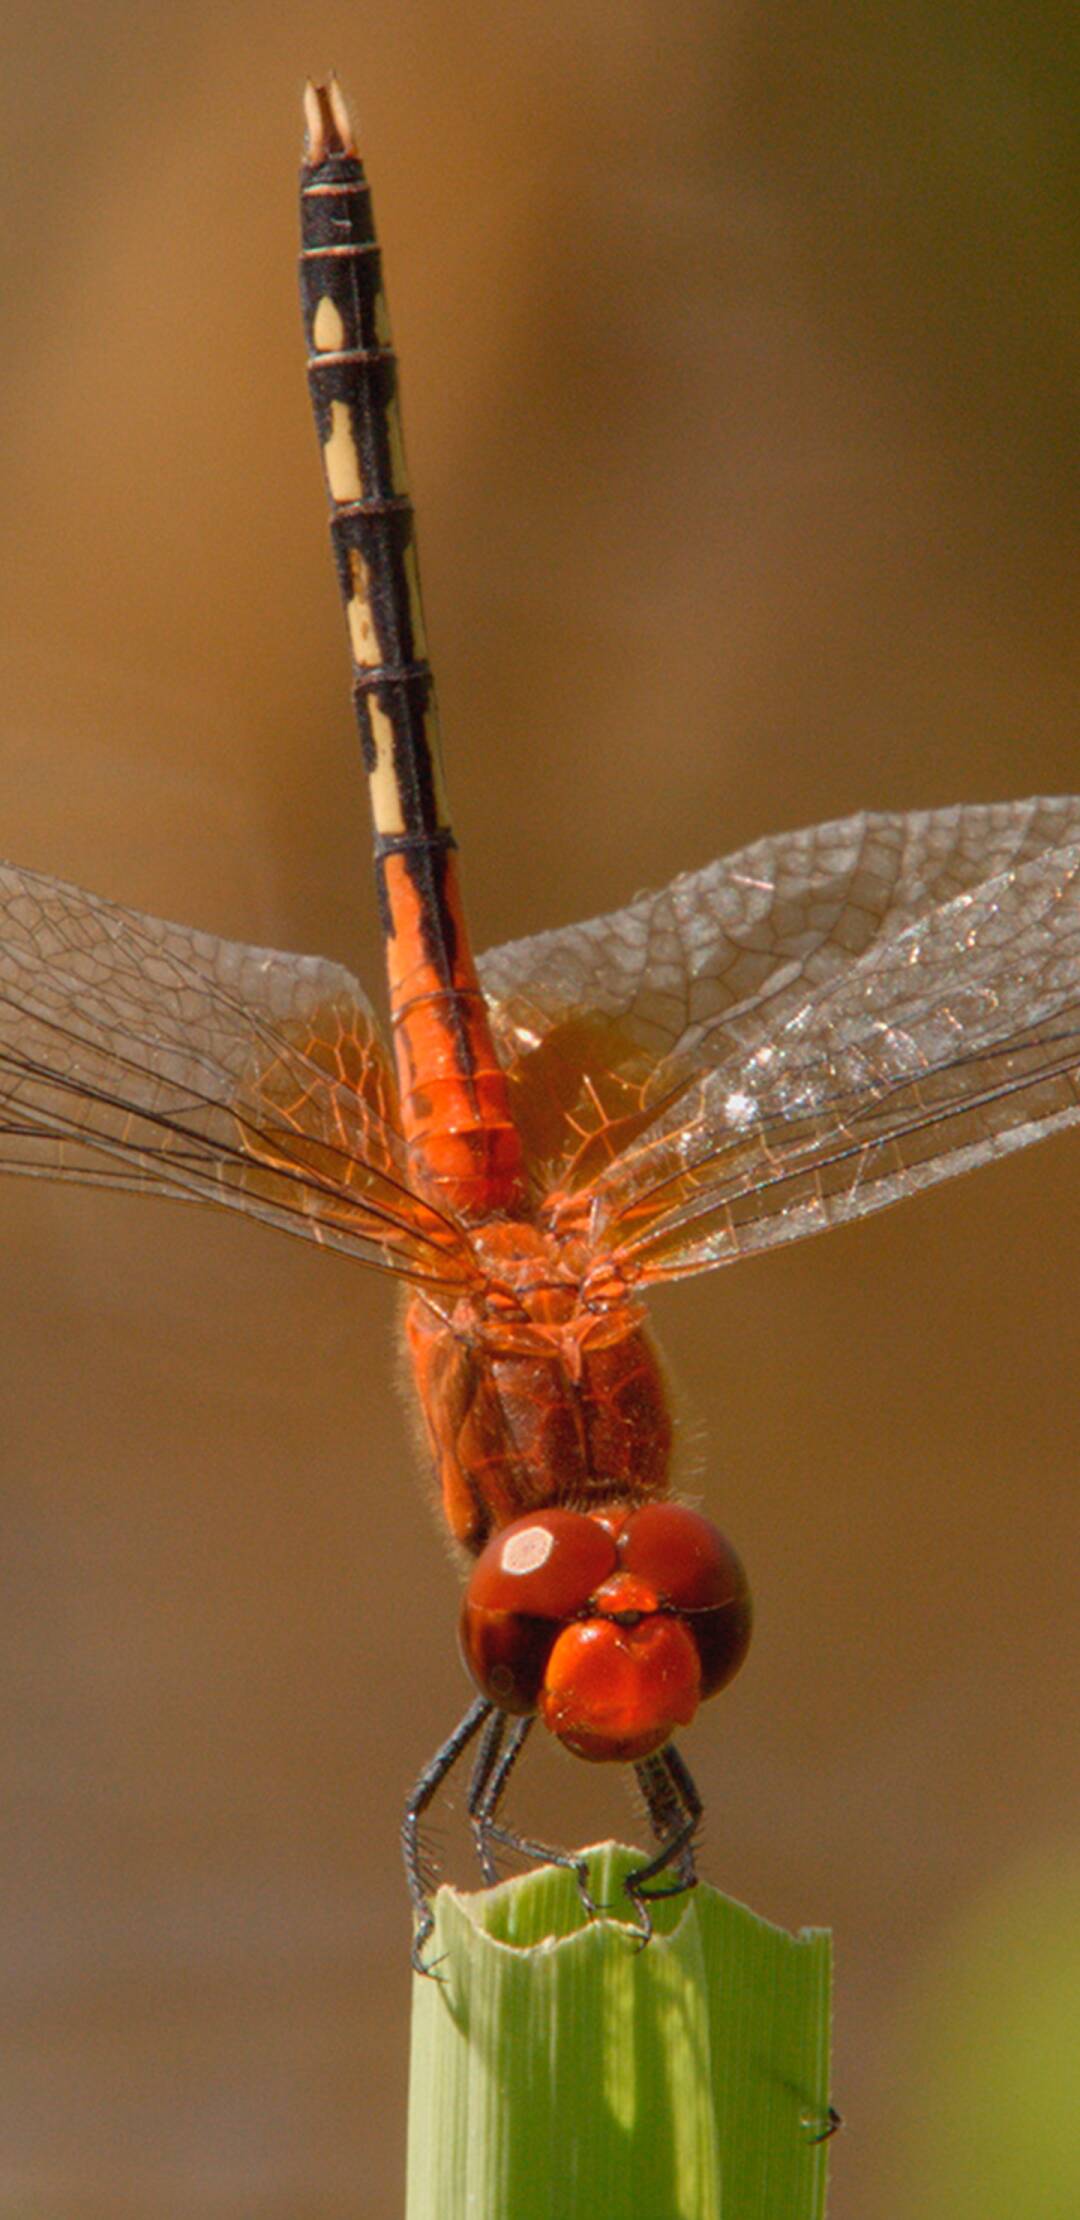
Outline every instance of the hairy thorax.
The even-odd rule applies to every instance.
[[[639,1502],[666,1492],[671,1446],[671,1420],[659,1360],[645,1327],[643,1310],[617,1276],[588,1265],[583,1249],[518,1222],[472,1228],[470,1237],[480,1270],[477,1285],[443,1314],[417,1293],[410,1298],[405,1319],[405,1337],[448,1523],[458,1543],[475,1553],[494,1529],[542,1504],[587,1509],[608,1501]]]

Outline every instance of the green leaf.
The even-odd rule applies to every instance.
[[[830,1940],[821,1930],[791,1936],[706,1886],[656,1905],[656,1935],[643,1949],[628,1928],[622,1880],[642,1855],[609,1843],[589,1853],[593,1896],[619,1913],[590,1922],[582,1911],[572,1874],[548,1867],[470,1897],[440,1889],[427,1960],[440,1978],[417,1977],[414,1994],[407,2220],[561,2220],[578,2212],[595,2220],[822,2220],[829,2110]]]

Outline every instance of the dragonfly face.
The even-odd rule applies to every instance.
[[[122,909],[36,873],[0,866],[0,1168],[218,1204],[349,1254],[407,1288],[406,1337],[451,1534],[476,1561],[465,1605],[463,1648],[482,1693],[415,1789],[405,1825],[406,1862],[422,1938],[430,1928],[417,1832],[424,1809],[470,1738],[483,1737],[469,1797],[486,1876],[508,1772],[536,1716],[581,1755],[634,1761],[660,1848],[630,1889],[644,1921],[648,1879],[667,1865],[689,1884],[697,1795],[669,1735],[738,1668],[750,1629],[747,1585],[729,1544],[695,1514],[667,1503],[671,1415],[640,1304],[651,1287],[847,1221],[1080,1119],[1080,799],[1068,797],[855,818],[766,839],[603,916],[472,958],[440,757],[398,413],[397,378],[368,190],[338,89],[309,88],[302,184],[301,292],[310,377],[372,814],[390,1021],[389,1045],[360,984],[336,964],[237,945]]]
[[[750,1640],[751,1602],[743,1567],[730,1544],[706,1518],[677,1504],[654,1502],[635,1509],[621,1503],[589,1514],[554,1508],[517,1520],[493,1536],[471,1575],[460,1622],[463,1653],[480,1689],[509,1714],[539,1713],[553,1733],[576,1754],[596,1760],[640,1761],[667,1743],[676,1727],[689,1724],[702,1700],[727,1684],[742,1663]]]

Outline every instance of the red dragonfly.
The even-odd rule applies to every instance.
[[[853,1218],[1067,1125],[1080,1115],[1080,798],[856,818],[759,842],[611,915],[506,945],[474,963],[464,922],[426,650],[397,405],[397,379],[368,190],[340,89],[333,82],[307,91],[300,278],[310,383],[352,655],[354,699],[370,792],[393,1054],[357,981],[330,962],[242,946],[139,915],[14,866],[0,871],[0,1165],[12,1170],[221,1204],[392,1273],[408,1290],[404,1336],[450,1532],[472,1565],[460,1625],[477,1698],[415,1787],[402,1829],[419,1964],[432,1924],[419,1835],[422,1815],[459,1754],[479,1736],[468,1801],[485,1879],[499,1843],[571,1865],[589,1905],[583,1861],[515,1834],[497,1816],[512,1767],[537,1717],[577,1755],[634,1764],[658,1846],[626,1884],[643,1935],[652,1894],[691,1885],[700,1798],[671,1738],[740,1666],[750,1634],[750,1594],[735,1550],[707,1519],[669,1499],[670,1409],[642,1303],[649,1288]]]

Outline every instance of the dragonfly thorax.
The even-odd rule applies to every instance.
[[[562,1245],[533,1225],[505,1223],[470,1230],[480,1273],[449,1315],[439,1315],[417,1294],[406,1314],[406,1339],[448,1525],[456,1539],[472,1552],[482,1547],[489,1534],[530,1509],[551,1503],[584,1508],[611,1502],[641,1502],[666,1492],[671,1445],[671,1422],[661,1366],[638,1304],[609,1271],[599,1276],[580,1246]]]
[[[580,1239],[566,1240],[527,1222],[495,1221],[470,1231],[470,1243],[481,1275],[478,1281],[457,1304],[451,1318],[456,1334],[496,1356],[512,1355],[561,1356],[572,1378],[579,1376],[585,1352],[622,1341],[645,1320],[644,1307],[632,1297],[629,1281],[606,1264],[600,1267]]]

